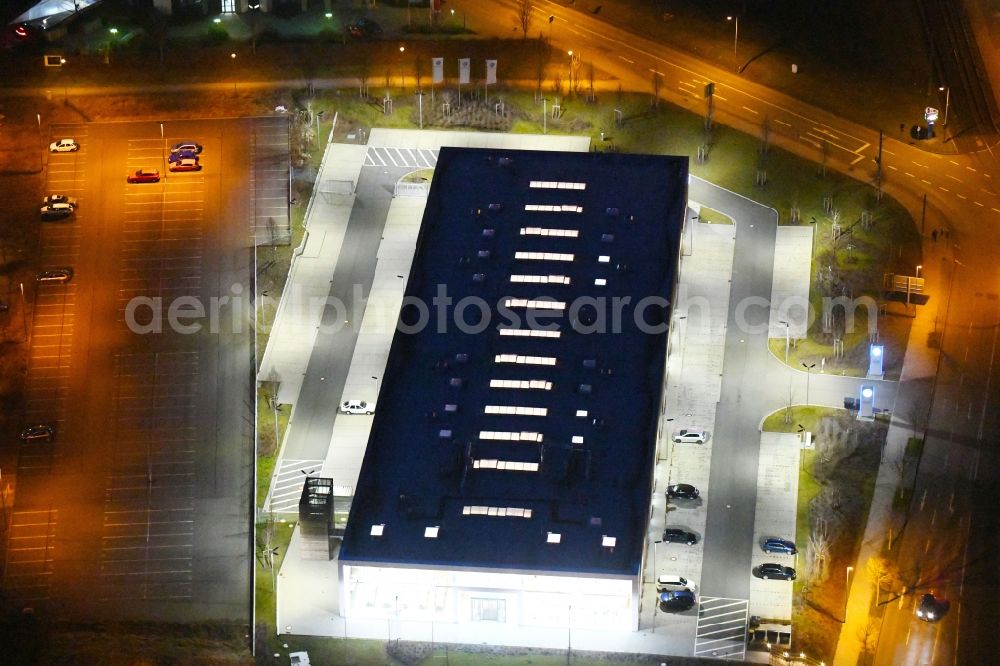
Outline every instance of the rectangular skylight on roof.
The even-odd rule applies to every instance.
[[[595,286],[606,286],[607,282],[608,281],[604,278],[596,278],[594,281]]]
[[[584,437],[582,436],[577,435],[572,437],[572,443],[575,444],[583,444],[584,442]]]
[[[491,379],[490,384],[490,388],[514,389],[523,390],[552,390],[552,382],[541,380],[515,380]]]
[[[495,356],[495,363],[509,363],[531,365],[536,365],[555,366],[557,361],[556,357],[525,356],[513,354],[499,354]]]
[[[492,459],[475,459],[473,462],[473,469],[492,469],[500,471],[515,471],[538,472],[539,467],[539,463],[533,462],[508,461]]]
[[[583,207],[576,205],[567,205],[569,204],[559,205],[531,204],[526,204],[524,208],[525,212],[550,212],[573,213],[583,213]]]
[[[424,537],[427,538],[438,538],[439,526],[429,526],[425,528]]]
[[[561,331],[554,331],[530,329],[518,329],[502,328],[498,330],[501,336],[516,337],[556,338],[561,337]]]
[[[530,235],[550,237],[560,237],[577,238],[579,235],[579,231],[574,229],[561,229],[553,228],[531,227],[520,227],[520,235]]]
[[[568,285],[572,283],[568,276],[558,275],[536,275],[512,274],[510,277],[510,282],[515,283],[553,284],[559,284]]]
[[[537,416],[547,416],[547,408],[535,407],[514,406],[502,405],[486,405],[484,408],[484,414],[518,415]]]
[[[531,518],[533,510],[531,509],[511,507],[502,507],[474,505],[467,505],[463,507],[463,515],[486,516]]]
[[[378,537],[383,536],[385,524],[372,524],[370,531],[370,535],[374,537]]]
[[[557,189],[580,190],[586,190],[586,183],[580,182],[545,181],[534,180],[530,182],[529,187],[535,189]]]
[[[601,263],[609,263],[610,261],[610,256],[606,255],[603,255],[599,256],[598,261]]]
[[[544,261],[554,261],[571,262],[575,260],[575,255],[570,253],[529,252],[525,251],[519,251],[515,253],[515,260]]]
[[[602,535],[602,546],[604,547],[611,548],[615,547],[616,543],[616,537],[611,537],[606,535]]]
[[[559,544],[561,541],[561,534],[559,533],[547,532],[546,542],[552,544]]]
[[[576,410],[576,417],[585,418],[589,415],[587,410]]]
[[[543,442],[543,436],[541,433],[526,431],[514,432],[516,431],[479,431],[479,439],[484,440],[511,441],[519,441],[539,443]]]
[[[508,308],[529,308],[543,310],[565,310],[567,304],[565,302],[545,300],[536,300],[528,299],[508,298],[503,301],[503,305]]]

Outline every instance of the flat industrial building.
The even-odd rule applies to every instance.
[[[649,515],[670,319],[687,199],[688,162],[685,157],[457,148],[441,148],[422,223],[399,322],[379,392],[376,413],[339,556],[340,606],[345,617],[421,617],[456,622],[486,621],[524,625],[637,627],[639,590]]]

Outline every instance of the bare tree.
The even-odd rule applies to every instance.
[[[517,28],[522,32],[522,36],[525,40],[532,24],[533,4],[530,0],[518,0],[515,9],[515,17]]]
[[[882,556],[872,556],[866,564],[866,571],[871,578],[876,594],[876,606],[880,605],[880,595],[883,589],[892,589],[898,586],[901,578],[898,567],[896,563]]]

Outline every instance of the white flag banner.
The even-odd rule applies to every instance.
[[[497,60],[486,60],[486,84],[496,84],[497,81],[496,76]]]
[[[463,58],[459,60],[459,84],[470,84],[470,58]]]
[[[432,58],[432,83],[440,83],[444,81],[443,62],[443,57]]]

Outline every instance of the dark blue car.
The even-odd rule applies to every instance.
[[[678,612],[688,610],[694,606],[696,601],[695,595],[691,590],[683,589],[684,590],[666,591],[662,592],[658,596],[659,609],[663,612]]]
[[[770,553],[776,553],[793,555],[797,554],[797,549],[794,543],[791,541],[777,537],[767,537],[761,541],[761,547],[763,551]]]
[[[168,158],[168,162],[171,163],[179,162],[184,159],[197,159],[198,157],[196,152],[192,150],[182,150],[177,152],[171,152]]]

